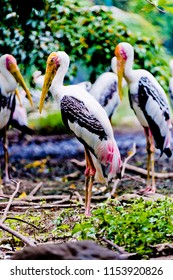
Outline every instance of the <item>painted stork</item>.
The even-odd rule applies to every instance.
[[[100,75],[92,86],[90,91],[89,91],[102,106],[105,110],[110,120],[120,102],[120,98],[118,92],[118,78],[116,72],[116,68],[117,61],[116,57],[113,57],[111,61],[111,67],[113,72],[106,72]],[[126,84],[126,83],[124,79],[123,80],[123,88]]]
[[[119,150],[116,143],[110,122],[105,111],[99,103],[81,86],[75,85],[64,86],[63,84],[65,76],[68,70],[70,61],[68,56],[65,52],[59,51],[50,54],[47,60],[47,64],[42,94],[40,101],[39,111],[41,113],[46,95],[49,89],[59,105],[64,123],[75,135],[80,142],[84,145],[85,152],[86,166],[85,175],[86,179],[85,208],[85,215],[87,216],[91,215],[90,210],[90,205],[94,178],[99,182],[108,184],[107,183],[115,177],[121,177],[121,164],[122,166]]]
[[[10,124],[13,128],[15,128],[21,132],[20,139],[22,139],[26,134],[31,135],[35,134],[34,133],[34,130],[29,127],[28,124],[28,116],[26,107],[28,104],[28,98],[27,100],[25,91],[21,90],[20,93],[20,97],[21,101],[20,102],[17,96],[16,99],[16,103],[15,107]]]
[[[173,58],[170,62],[171,77],[169,83],[169,92],[170,100],[172,108],[173,108]]]
[[[7,54],[6,54],[0,57],[0,138],[3,138],[4,155],[5,163],[5,176],[4,181],[7,182],[9,181],[8,166],[8,153],[6,139],[6,132],[10,123],[15,107],[15,92],[17,95],[17,83],[19,83],[23,88],[26,92],[32,106],[32,98],[23,78],[17,65],[16,59],[11,55]]]
[[[147,187],[141,192],[148,193],[155,193],[156,189],[154,171],[154,147],[159,148],[161,153],[160,156],[164,153],[170,158],[172,154],[170,147],[170,137],[171,133],[170,130],[171,126],[170,115],[170,111],[167,98],[165,93],[163,89],[151,73],[143,69],[137,70],[132,70],[134,59],[134,49],[129,43],[123,42],[117,45],[115,49],[115,54],[117,58],[118,87],[120,96],[122,95],[122,79],[123,75],[126,80],[129,87],[129,98],[131,107],[134,111],[139,121],[143,127],[146,136],[147,144],[147,152],[148,156],[147,161],[147,169],[148,173],[147,178]],[[150,180],[150,169],[151,167],[152,176],[151,183]]]

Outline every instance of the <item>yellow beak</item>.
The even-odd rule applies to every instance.
[[[122,85],[123,81],[124,65],[125,65],[124,61],[120,56],[117,60],[117,67],[118,83],[118,91],[120,98],[121,101],[123,96],[122,93]]]
[[[40,97],[39,112],[41,113],[43,108],[44,102],[49,89],[56,74],[57,69],[55,63],[51,61],[51,63],[48,62],[51,60],[51,56],[56,55],[56,53],[53,53],[49,55],[47,62],[46,73],[45,72],[44,82],[42,90],[41,99]]]
[[[23,78],[17,65],[13,64],[14,65],[11,65],[10,73],[11,71],[11,73],[14,77],[18,83],[19,83],[26,93],[30,102],[31,106],[33,106],[33,102],[31,96],[31,95],[28,88],[27,87]]]
[[[16,87],[15,93],[19,101],[20,106],[22,106],[22,104],[19,93],[18,89]]]

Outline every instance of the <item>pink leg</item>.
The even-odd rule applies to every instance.
[[[85,197],[85,215],[87,216],[91,216],[90,207],[91,203],[92,189],[94,178],[94,177],[96,170],[93,163],[91,156],[88,150],[86,148],[85,151],[86,167],[85,174],[85,178],[86,176],[85,183],[86,188]]]
[[[140,193],[150,194],[154,194],[156,191],[155,178],[154,161],[154,152],[155,148],[154,144],[153,137],[149,129],[150,128],[144,128],[144,130],[146,135],[147,147],[146,145],[147,153],[147,184],[146,188],[140,191]],[[152,175],[151,176],[151,183],[150,180],[150,170]]]
[[[5,127],[5,129],[3,141],[4,154],[5,170],[5,177],[3,181],[5,182],[3,183],[9,183],[10,181],[8,167],[9,158],[8,154],[8,150],[7,135],[7,131]]]

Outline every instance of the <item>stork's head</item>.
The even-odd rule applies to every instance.
[[[115,49],[115,54],[117,58],[117,72],[116,70],[118,77],[118,89],[120,98],[122,101],[122,83],[124,71],[125,66],[126,62],[129,58],[132,59],[133,59],[134,55],[133,47],[128,43],[124,42],[122,42],[118,44]]]
[[[32,106],[33,104],[32,100],[31,95],[28,88],[27,87],[23,78],[18,67],[16,60],[13,56],[9,54],[4,54],[6,55],[1,56],[0,60],[1,68],[3,67],[7,69],[13,76],[17,82],[18,82],[27,94],[29,100]]]
[[[69,57],[66,53],[62,51],[57,51],[59,52],[52,52],[48,57],[46,66],[46,70],[45,74],[43,87],[42,89],[42,93],[40,101],[39,109],[40,113],[41,113],[46,96],[54,78],[57,72],[60,67],[65,68],[65,71],[67,71],[69,66]]]

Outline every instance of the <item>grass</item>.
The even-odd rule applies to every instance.
[[[137,253],[142,258],[149,258],[149,256],[153,256],[154,252],[153,246],[162,243],[172,243],[173,223],[173,203],[172,199],[166,198],[163,200],[158,200],[154,202],[146,201],[142,199],[135,199],[129,202],[121,203],[115,200],[109,200],[105,203],[99,204],[96,209],[92,211],[92,217],[87,218],[83,215],[78,215],[78,220],[71,228],[71,223],[68,222],[76,215],[71,216],[71,212],[66,209],[59,216],[57,220],[57,231],[61,231],[61,237],[64,234],[69,234],[78,239],[91,239],[96,241],[100,240],[104,237],[118,245],[124,247],[124,249],[130,253]]]

